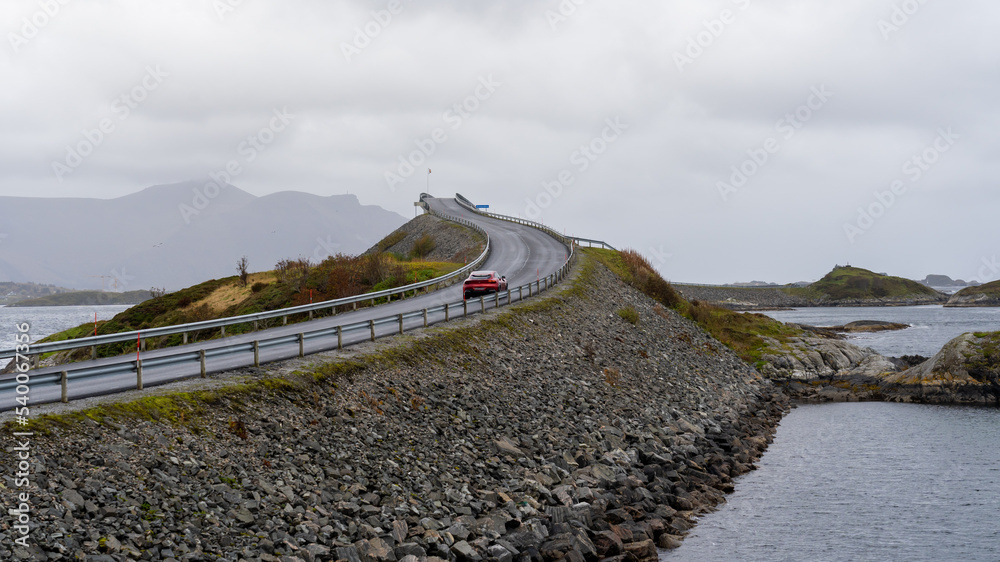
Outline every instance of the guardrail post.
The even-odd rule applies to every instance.
[[[182,335],[182,341],[183,345],[187,345],[188,344],[189,336],[187,332],[184,332]]]
[[[92,360],[97,360],[97,346],[95,345],[91,347],[92,355]]]
[[[375,327],[374,320],[369,320],[369,324],[371,336],[371,341],[374,342],[375,340]]]
[[[354,301],[353,304],[353,310],[357,310],[357,301]]]
[[[254,365],[256,367],[260,367],[259,341],[253,341]]]
[[[468,309],[467,300],[463,299],[463,316],[467,316],[468,314]]]
[[[481,309],[481,313],[485,313],[485,295],[481,295],[480,300]]]
[[[68,403],[68,371],[62,371],[61,376],[61,403]]]
[[[529,299],[532,295],[532,289],[530,281],[527,286],[528,288],[529,295]]]
[[[221,335],[222,337],[226,337],[226,333],[225,326],[222,326],[221,329]]]
[[[310,322],[313,318],[313,312],[311,309],[308,314],[309,316],[309,317]]]
[[[288,317],[287,315],[282,317],[282,324],[283,326],[287,325],[288,321]]]
[[[425,328],[428,326],[428,311],[425,307],[423,310],[423,324]]]
[[[143,390],[143,379],[142,360],[138,358],[136,362],[137,384],[137,390]]]
[[[258,321],[256,320],[254,320],[253,325],[253,330],[254,332],[258,331]]]
[[[304,333],[299,333],[297,337],[299,348],[299,358],[304,357]]]
[[[200,374],[201,378],[207,378],[206,351],[203,349],[201,349],[199,353],[200,369]]]
[[[522,287],[520,286],[518,287],[519,297],[519,302],[523,300]]]
[[[449,315],[449,305],[447,302],[445,305],[445,320],[446,322],[450,320]]]
[[[337,338],[338,342],[337,344],[338,350],[342,349],[343,345],[342,338],[342,326],[337,326]]]
[[[403,314],[398,314],[399,334],[402,335],[403,333]]]

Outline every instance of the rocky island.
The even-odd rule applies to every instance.
[[[1000,281],[996,281],[986,284],[972,287],[968,287],[960,291],[951,297],[944,306],[951,307],[995,307],[1000,306]]]

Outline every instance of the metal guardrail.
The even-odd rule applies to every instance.
[[[456,201],[461,205],[467,209],[481,215],[533,227],[546,232],[558,239],[569,247],[571,240],[577,244],[586,243],[591,246],[599,244],[602,248],[616,250],[613,246],[603,241],[565,235],[560,233],[549,227],[541,223],[525,219],[492,213],[476,208],[474,204],[468,199],[460,194],[456,194]]]
[[[479,312],[484,313],[490,304],[498,309],[505,301],[509,305],[547,290],[564,280],[577,256],[574,245],[570,244],[570,250],[566,260],[556,271],[535,281],[501,292],[493,293],[488,301],[485,295],[474,301],[465,300],[350,324],[303,331],[297,334],[270,337],[248,342],[243,342],[220,348],[196,350],[143,360],[123,358],[103,365],[85,366],[78,364],[68,364],[63,371],[30,376],[30,385],[61,384],[61,402],[69,402],[69,382],[107,375],[135,373],[137,390],[144,389],[143,370],[151,367],[200,362],[200,375],[203,379],[210,371],[207,364],[209,359],[237,354],[253,354],[253,365],[260,366],[260,349],[298,342],[298,356],[304,356],[305,341],[336,337],[336,349],[342,349],[344,335],[367,330],[371,341],[376,341],[376,328],[390,324],[398,324],[398,333],[403,334],[406,320],[422,318],[424,327],[428,326],[430,316],[444,313],[444,321],[451,320],[451,310],[461,307],[463,317],[470,315],[470,303],[478,304]],[[16,379],[0,381],[0,392],[16,390],[25,384]],[[489,247],[488,233],[477,225],[456,217],[447,218],[471,226],[487,235],[487,248],[481,258],[485,260]],[[366,300],[376,293],[363,295],[362,300]],[[293,357],[288,355],[271,359],[278,360]],[[516,291],[518,298],[516,302],[512,297]],[[156,383],[165,384],[179,379]],[[448,216],[434,212],[438,216]]]
[[[406,293],[415,292],[420,289],[444,283],[465,275],[474,270],[485,261],[491,251],[489,236],[486,231],[471,221],[435,212],[436,216],[471,227],[486,236],[486,244],[482,253],[471,263],[449,274],[425,281],[411,284],[402,287],[305,305],[245,315],[185,324],[140,330],[54,342],[31,345],[29,354],[17,353],[16,348],[0,349],[0,359],[12,359],[21,356],[37,357],[43,354],[85,348],[91,348],[106,344],[137,341],[141,347],[142,340],[173,335],[185,335],[185,341],[187,334],[210,329],[222,329],[225,336],[225,327],[242,324],[253,323],[283,317],[287,323],[287,316],[298,314],[310,314],[314,312],[329,309],[333,311],[338,307],[381,298],[392,300],[392,296],[400,294],[402,299]]]

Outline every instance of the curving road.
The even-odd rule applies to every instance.
[[[144,386],[154,386],[200,375],[200,365],[197,361],[156,366],[156,359],[203,350],[216,350],[246,345],[256,340],[284,335],[293,336],[304,331],[350,324],[456,302],[462,300],[461,285],[457,284],[440,290],[399,301],[296,324],[230,337],[142,353]],[[423,201],[437,212],[466,219],[479,225],[490,234],[492,251],[482,269],[495,270],[506,276],[512,288],[548,275],[562,266],[568,255],[568,248],[550,235],[534,228],[483,216],[466,209],[454,199],[427,198]],[[115,374],[68,381],[68,396],[72,400],[136,389],[136,377],[134,372],[130,374]],[[254,365],[252,352],[217,356],[207,360],[207,372],[215,373]],[[29,405],[61,401],[61,387],[50,383],[30,386]],[[260,363],[296,357],[299,351],[298,342],[260,348]],[[337,348],[336,337],[305,341],[306,354]],[[6,412],[18,406],[14,389],[0,391],[0,412]],[[72,364],[77,367],[121,364],[123,357],[115,357]],[[343,345],[370,340],[370,332],[345,332]],[[398,332],[398,324],[376,327],[377,337]],[[31,370],[31,376],[62,372],[63,366]],[[423,319],[404,321],[404,329],[423,327]],[[428,316],[429,323],[444,321],[442,313]],[[470,314],[479,310],[478,304],[469,308]]]

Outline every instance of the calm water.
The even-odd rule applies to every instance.
[[[35,342],[49,335],[89,322],[93,322],[96,312],[98,320],[108,320],[118,313],[128,309],[130,305],[107,305],[100,306],[27,307],[21,308],[0,307],[0,348],[11,348],[14,344],[14,337],[17,333],[17,325],[26,322],[30,325],[31,342]],[[0,366],[9,362],[0,359]]]
[[[911,328],[899,331],[852,335],[847,338],[857,345],[872,348],[887,356],[919,355],[930,357],[937,353],[947,342],[965,332],[978,331],[1000,331],[1000,308],[946,308],[936,305],[913,307],[883,307],[807,308],[784,311],[770,311],[765,314],[781,321],[821,326],[841,325],[858,320],[878,320],[910,324]]]
[[[1000,409],[872,403],[846,403],[802,406],[792,411],[780,424],[775,440],[758,463],[761,469],[737,479],[736,490],[718,511],[704,517],[677,551],[661,553],[661,561],[894,560],[1000,560]]]

